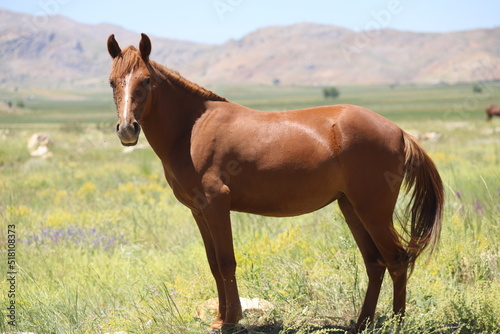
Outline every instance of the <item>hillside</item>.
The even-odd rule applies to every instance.
[[[299,85],[427,83],[499,80],[500,76],[500,28],[444,33],[419,33],[391,30],[370,31],[357,33],[340,27],[307,23],[288,26],[267,27],[251,33],[239,40],[231,40],[219,45],[208,45],[151,36],[153,43],[152,59],[180,72],[186,77],[203,85],[243,83],[268,84],[275,82]],[[107,24],[92,25],[77,23],[61,16],[37,17],[0,10],[0,87],[17,86],[33,86],[49,88],[68,87],[105,87],[111,61],[107,53],[105,43],[108,36],[113,32],[123,47],[130,44],[138,45],[140,34]]]

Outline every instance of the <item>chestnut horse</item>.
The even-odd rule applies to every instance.
[[[347,223],[362,254],[369,280],[365,299],[355,329],[360,330],[373,320],[384,274],[387,268],[393,282],[393,312],[404,314],[408,273],[412,270],[417,258],[427,246],[432,250],[439,237],[444,196],[442,182],[433,162],[415,140],[390,121],[369,110],[353,105],[327,106],[300,110],[261,112],[236,104],[185,79],[175,72],[149,59],[152,41],[143,33],[138,50],[131,45],[122,51],[112,34],[108,39],[107,48],[113,60],[110,81],[118,113],[117,135],[123,145],[136,145],[142,127],[149,143],[162,162],[166,179],[177,199],[191,210],[202,236],[211,271],[215,279],[219,298],[219,313],[211,328],[230,328],[239,322],[242,314],[235,274],[236,268],[230,218],[230,210],[275,217],[296,216],[317,210],[337,200]],[[393,224],[393,213],[402,183],[411,192],[407,212],[408,224],[404,224],[402,233],[398,233]]]
[[[486,108],[487,120],[491,120],[493,117],[494,116],[500,116],[500,106],[496,105],[491,105]]]

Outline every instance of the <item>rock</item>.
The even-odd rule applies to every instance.
[[[34,157],[40,157],[44,158],[51,157],[52,155],[47,146],[40,146],[35,150],[30,152],[31,156]]]
[[[434,132],[421,133],[415,130],[410,130],[406,132],[408,133],[414,137],[419,141],[429,141],[434,142],[438,141],[441,137],[441,134]]]
[[[50,152],[48,147],[52,144],[52,142],[48,134],[42,133],[34,133],[28,141],[27,147],[30,152],[30,155],[33,157],[47,158],[53,156],[52,152]]]
[[[9,129],[0,129],[0,138],[1,140],[5,140],[9,137],[10,131]]]
[[[262,299],[256,298],[251,299],[243,298],[239,298],[242,305],[242,309],[245,316],[250,317],[261,317],[269,315],[274,309],[274,305],[267,301]]]
[[[249,298],[240,298],[243,313],[245,318],[256,318],[261,319],[266,317],[275,309],[274,305],[267,301],[259,298],[247,299]],[[206,301],[197,307],[197,317],[208,322],[213,321],[218,313],[218,299],[214,298]]]
[[[440,134],[436,132],[429,132],[427,133],[426,133],[421,136],[421,140],[424,140],[434,142],[438,141],[441,137],[441,134]]]
[[[490,128],[483,131],[482,130],[482,134],[487,135],[492,135],[496,133],[500,133],[500,127],[496,127],[494,128]]]

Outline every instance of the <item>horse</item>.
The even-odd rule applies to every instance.
[[[485,110],[487,115],[487,119],[488,121],[492,119],[494,115],[495,116],[500,116],[500,106],[496,105],[489,105]]]
[[[234,327],[243,317],[238,292],[230,210],[274,217],[295,216],[315,211],[337,201],[362,255],[369,281],[364,301],[354,331],[360,331],[373,322],[384,273],[388,270],[393,282],[393,313],[403,315],[405,311],[407,281],[413,270],[416,260],[424,250],[432,251],[439,239],[444,198],[442,180],[432,160],[414,138],[390,121],[374,112],[355,105],[337,105],[285,111],[256,111],[235,103],[184,78],[178,73],[150,60],[152,45],[149,37],[142,33],[138,50],[133,46],[121,49],[113,34],[108,37],[107,48],[113,62],[109,80],[118,113],[116,133],[123,146],[137,145],[141,130],[163,165],[164,175],[176,198],[191,211],[202,237],[210,269],[216,284],[219,302],[218,315],[210,328],[223,329]],[[402,230],[398,232],[392,219],[401,187],[406,187],[409,198]]]

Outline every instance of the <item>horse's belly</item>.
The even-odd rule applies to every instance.
[[[233,185],[229,184],[231,191],[232,205],[231,210],[276,217],[290,216],[294,216],[311,212],[319,209],[339,198],[341,194],[339,187],[334,177],[331,173],[324,175],[319,171],[313,174],[306,174],[298,173],[295,175],[283,173],[267,177],[260,176],[250,180],[250,182],[239,182],[235,181]]]

